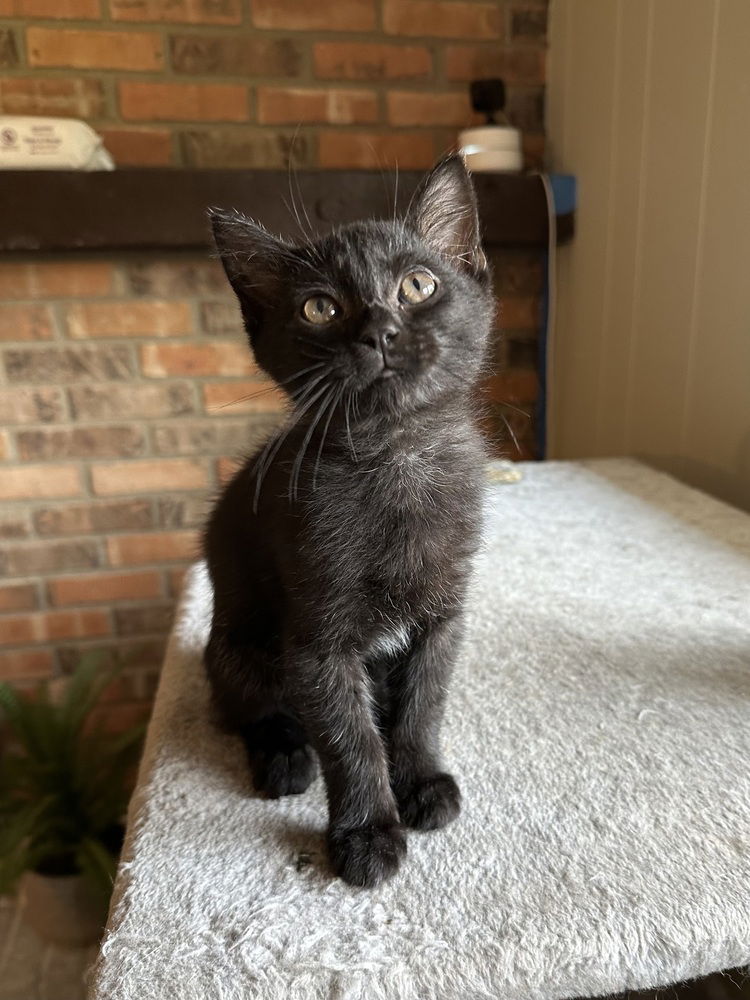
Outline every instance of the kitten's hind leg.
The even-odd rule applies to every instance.
[[[255,788],[270,798],[302,793],[309,787],[317,773],[314,756],[302,726],[291,716],[280,712],[263,717],[242,727],[240,734],[245,744],[253,774]]]
[[[302,726],[282,705],[279,691],[274,686],[276,671],[267,653],[249,640],[247,632],[242,636],[244,641],[237,641],[226,628],[214,625],[205,652],[204,659],[216,709],[224,728],[239,734],[245,744],[256,790],[272,798],[304,792],[316,776],[315,759]]]

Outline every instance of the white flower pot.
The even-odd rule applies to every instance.
[[[101,936],[107,916],[106,903],[91,889],[87,880],[81,875],[48,876],[33,872],[26,872],[21,879],[21,899],[23,919],[45,939],[53,943],[68,946],[85,946],[97,942]]]

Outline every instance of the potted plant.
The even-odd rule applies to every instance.
[[[122,824],[129,796],[128,779],[139,755],[144,725],[120,734],[107,733],[91,714],[115,672],[101,669],[95,659],[81,662],[58,700],[52,697],[47,684],[31,697],[18,695],[8,684],[0,683],[0,715],[4,716],[3,748],[0,758],[0,893],[12,890],[20,880],[24,900],[23,917],[44,937],[59,944],[82,945],[96,941],[103,928],[122,839]]]

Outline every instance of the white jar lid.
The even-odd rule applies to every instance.
[[[523,158],[520,150],[479,150],[473,152],[468,148],[462,146],[461,151],[464,157],[467,168],[473,172],[506,172],[519,171],[523,169]]]
[[[466,129],[459,134],[459,145],[464,148],[471,147],[486,150],[521,150],[521,134],[519,130],[511,126],[493,125],[484,126]]]

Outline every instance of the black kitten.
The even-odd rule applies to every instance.
[[[315,777],[314,747],[325,777],[330,812],[329,849],[334,868],[351,884],[372,887],[395,872],[406,849],[402,826],[433,830],[453,820],[460,810],[460,790],[440,762],[438,732],[448,677],[462,632],[462,607],[470,564],[477,542],[484,450],[473,420],[472,394],[480,371],[494,311],[486,260],[481,248],[473,187],[460,157],[449,157],[427,175],[404,221],[356,223],[313,243],[292,247],[237,213],[212,212],[215,239],[229,279],[237,295],[256,361],[289,395],[294,405],[289,422],[230,482],[211,515],[204,542],[216,601],[205,660],[215,699],[224,721],[241,734],[247,747],[257,788],[272,797],[303,792]]]

